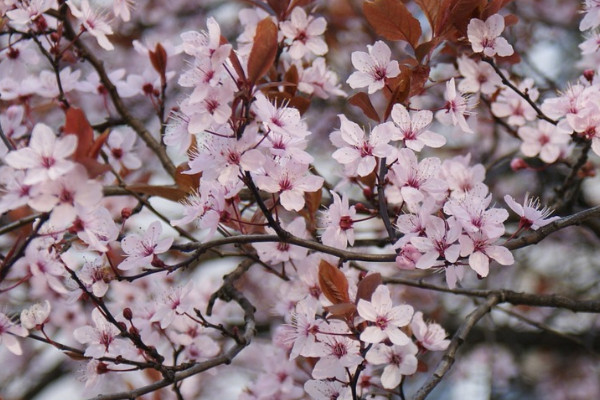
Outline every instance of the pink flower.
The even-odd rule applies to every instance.
[[[500,76],[495,72],[492,66],[484,62],[477,62],[466,57],[465,55],[457,59],[458,67],[460,73],[464,78],[458,85],[458,89],[463,93],[476,93],[480,92],[489,95],[493,94],[502,83]]]
[[[328,49],[327,45],[321,36],[324,32],[326,28],[326,20],[322,17],[316,18],[307,15],[303,8],[299,7],[295,7],[292,12],[289,21],[284,21],[280,23],[280,29],[286,38],[292,41],[289,49],[289,53],[292,59],[300,59],[309,51],[316,55],[323,55],[327,53]]]
[[[74,135],[66,135],[58,139],[50,128],[46,124],[38,123],[33,129],[28,147],[13,151],[6,155],[5,160],[8,165],[16,169],[26,169],[26,174],[24,184],[31,185],[48,180],[54,180],[71,170],[75,164],[71,161],[65,159],[75,152],[78,138]]]
[[[467,28],[467,32],[468,38],[471,43],[474,52],[479,53],[483,52],[484,56],[491,57],[497,54],[502,57],[508,56],[514,53],[512,46],[506,40],[500,36],[505,26],[504,21],[504,17],[498,14],[494,14],[488,18],[485,22],[475,18],[471,19]]]
[[[329,400],[333,399],[338,400],[348,400],[352,399],[352,394],[350,388],[347,384],[333,380],[308,380],[304,385],[304,390],[315,400]]]
[[[510,265],[514,263],[514,258],[511,252],[503,246],[499,246],[491,244],[497,239],[490,239],[480,232],[467,235],[462,235],[459,239],[461,248],[460,257],[468,257],[469,266],[481,277],[486,277],[489,272],[489,267],[490,259],[493,259],[502,265]]]
[[[418,350],[417,346],[413,342],[409,342],[404,345],[399,345],[389,346],[382,344],[375,345],[366,355],[366,360],[370,363],[376,365],[386,364],[381,378],[381,382],[384,388],[389,389],[394,389],[399,385],[403,375],[411,375],[415,373],[417,369],[418,361],[416,357]]]
[[[454,77],[446,83],[446,90],[444,94],[446,101],[444,108],[436,113],[436,117],[441,124],[448,125],[459,126],[464,132],[473,133],[473,131],[466,122],[465,115],[471,114],[470,109],[474,107],[468,101],[468,97],[459,92],[457,92]]]
[[[10,352],[16,355],[22,355],[22,350],[19,342],[15,336],[24,337],[28,335],[28,331],[23,327],[12,322],[10,318],[4,313],[0,312],[0,344],[3,343]]]
[[[82,0],[80,4],[82,9],[77,8],[71,1],[67,3],[73,15],[74,16],[81,21],[82,27],[97,39],[99,45],[106,50],[112,50],[115,48],[106,36],[113,33],[112,29],[106,22],[101,14],[91,8],[88,0]]]
[[[415,313],[410,326],[413,333],[418,342],[418,344],[427,349],[433,351],[438,351],[445,350],[450,343],[450,340],[446,339],[447,334],[443,328],[438,324],[434,323],[426,324],[423,319],[423,315],[420,311]]]
[[[439,173],[441,162],[439,158],[435,157],[429,157],[424,159],[419,162],[415,154],[411,149],[403,148],[398,151],[398,161],[394,163],[390,169],[389,179],[393,185],[386,192],[390,202],[398,204],[402,203],[406,203],[408,210],[413,213],[418,211],[420,203],[430,197],[437,201],[443,200],[446,196],[447,190],[447,186],[445,182],[439,178]]]
[[[424,146],[435,148],[439,148],[446,143],[446,139],[441,135],[428,130],[433,118],[433,112],[424,110],[413,113],[412,119],[407,109],[401,104],[395,104],[391,113],[392,118],[395,124],[399,129],[399,135],[394,134],[392,137],[393,140],[403,140],[406,147],[418,152],[422,150]]]
[[[426,237],[411,237],[410,242],[423,254],[418,260],[416,264],[416,268],[421,269],[427,269],[442,263],[437,259],[441,258],[453,264],[457,260],[460,252],[460,246],[455,243],[458,239],[462,231],[459,223],[453,217],[446,221],[436,216],[430,216],[426,224],[425,233],[426,231]]]
[[[365,136],[365,132],[355,123],[349,120],[342,114],[339,115],[341,123],[339,131],[336,131],[331,134],[331,140],[339,149],[332,154],[333,158],[340,163],[345,165],[348,174],[352,175],[367,176],[373,171],[377,163],[376,157],[380,158],[390,156],[394,153],[394,148],[388,144],[391,138],[394,127],[390,122],[378,125],[372,131],[368,139]]]
[[[320,357],[318,361],[315,365],[312,372],[312,377],[316,379],[336,378],[340,380],[344,380],[348,378],[347,370],[353,373],[355,368],[364,360],[360,353],[360,342],[349,337],[349,331],[346,323],[339,321],[330,321],[329,324],[322,327],[322,331],[317,335]]]
[[[583,31],[595,28],[600,25],[600,2],[597,0],[585,0],[585,17],[581,20],[579,28],[582,32]]]
[[[292,211],[300,211],[304,206],[305,202],[304,193],[317,191],[323,186],[324,178],[314,175],[308,174],[308,165],[298,163],[292,160],[282,160],[278,163],[268,160],[264,168],[267,174],[255,176],[256,183],[259,188],[269,193],[279,193],[279,200],[281,204],[286,210]]]
[[[539,120],[536,128],[524,126],[519,128],[518,135],[524,141],[521,145],[521,151],[525,156],[532,157],[539,155],[541,160],[547,163],[552,163],[556,161],[567,144],[571,139],[570,132],[560,128],[560,127],[543,120]]]
[[[379,343],[387,339],[393,343],[399,345],[404,345],[410,342],[408,336],[403,332],[399,328],[409,324],[413,314],[413,308],[409,305],[400,305],[393,308],[389,290],[385,285],[379,285],[373,294],[371,301],[360,299],[357,305],[357,310],[360,316],[372,323],[360,334],[360,339],[368,343]]]
[[[232,48],[230,43],[221,44],[221,30],[217,21],[213,17],[207,18],[207,27],[208,31],[199,33],[194,31],[184,32],[181,36],[183,43],[183,51],[197,58],[205,58],[210,60],[213,66],[219,66],[226,60],[230,53]]]
[[[169,250],[173,242],[173,238],[169,237],[159,240],[162,229],[160,221],[153,221],[150,225],[143,236],[132,234],[126,236],[122,241],[122,249],[129,256],[118,265],[121,270],[128,270],[137,267],[146,267],[150,266],[156,256]]]
[[[299,78],[298,89],[303,92],[309,94],[313,94],[323,99],[327,99],[331,96],[345,96],[346,94],[340,87],[337,74],[327,68],[324,57],[319,57],[313,61],[310,67],[299,70]]]
[[[552,213],[554,211],[546,207],[540,208],[541,204],[539,198],[530,198],[528,193],[526,194],[523,205],[516,202],[513,197],[509,195],[505,195],[504,200],[511,209],[521,217],[520,219],[519,226],[523,228],[536,230],[551,223],[561,218],[559,216],[549,217]]]
[[[323,244],[338,248],[346,248],[348,243],[353,246],[354,240],[354,233],[353,224],[356,214],[355,206],[350,207],[348,199],[344,194],[342,198],[336,193],[332,191],[333,203],[325,214],[324,219],[327,225],[321,237]]]
[[[271,131],[295,137],[304,137],[310,134],[297,109],[292,107],[279,107],[274,104],[261,92],[255,94],[256,99],[253,104],[253,108],[257,115],[259,122],[260,120],[266,129],[267,133]]]
[[[36,329],[40,329],[44,324],[48,322],[49,315],[51,308],[50,302],[46,299],[43,303],[38,303],[22,311],[20,316],[20,320],[23,327],[29,330]]]
[[[352,64],[358,71],[351,74],[346,82],[354,89],[368,86],[368,93],[371,94],[383,88],[387,79],[394,78],[400,74],[399,64],[396,60],[390,61],[391,55],[391,49],[382,41],[378,41],[373,45],[367,45],[368,53],[356,51],[352,53]]]
[[[105,145],[108,149],[107,153],[110,163],[116,166],[118,172],[124,167],[130,170],[134,170],[139,168],[142,166],[142,162],[133,149],[137,136],[131,128],[112,129]]]
[[[125,341],[117,337],[120,333],[119,329],[104,317],[97,307],[92,312],[92,317],[95,327],[87,325],[74,330],[73,335],[78,342],[88,345],[84,354],[87,357],[99,358],[108,355],[116,355],[123,354],[119,351],[124,347]]]
[[[522,126],[528,121],[534,121],[537,117],[537,113],[531,105],[519,95],[511,89],[505,87],[492,105],[491,110],[496,117],[503,118],[508,117],[508,124],[515,126]],[[537,89],[533,87],[534,82],[531,78],[527,78],[517,85],[518,89],[523,93],[527,93],[531,100],[535,101],[539,97],[539,93]]]

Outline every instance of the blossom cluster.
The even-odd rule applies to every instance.
[[[521,25],[502,0],[464,10],[455,2],[443,13],[438,2],[365,2],[361,12],[305,1],[254,1],[209,15],[181,0],[168,5],[149,1],[1,0],[0,99],[0,360],[36,359],[43,345],[63,352],[82,373],[81,396],[136,398],[187,398],[209,396],[210,382],[226,383],[227,367],[244,376],[239,399],[389,399],[415,388],[437,361],[452,358],[471,328],[500,302],[558,307],[549,293],[559,287],[527,269],[529,255],[517,252],[570,225],[587,223],[596,215],[586,196],[600,149],[600,84],[597,70],[588,69],[556,95],[515,67],[525,53],[513,35]],[[583,64],[599,57],[600,6],[588,0],[580,28],[588,35],[580,46]],[[476,311],[468,316],[436,291],[476,297]],[[29,393],[0,371],[0,386],[24,398]],[[516,292],[516,282],[530,285],[526,290],[545,295],[536,301]],[[220,21],[237,12],[237,31]],[[175,27],[163,13],[169,11],[185,22]],[[26,377],[39,372],[23,364]],[[458,330],[451,318],[465,319]],[[425,18],[413,15],[418,6]]]

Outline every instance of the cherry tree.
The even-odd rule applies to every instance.
[[[0,398],[47,399],[59,382],[66,398],[111,399],[376,399],[509,398],[590,399],[600,397],[598,361],[598,260],[600,201],[595,169],[600,157],[599,2],[590,0],[334,0],[169,1],[7,0],[0,1],[0,357]]]

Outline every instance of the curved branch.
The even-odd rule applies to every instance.
[[[423,400],[439,383],[452,366],[455,360],[456,353],[461,344],[465,341],[469,333],[478,321],[491,310],[494,306],[500,302],[500,297],[495,294],[491,294],[484,303],[478,306],[474,311],[469,314],[452,339],[450,344],[432,376],[427,380],[414,396],[412,400]]]

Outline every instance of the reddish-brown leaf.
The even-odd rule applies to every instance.
[[[360,299],[370,301],[372,295],[376,289],[382,282],[382,278],[380,273],[375,273],[368,275],[359,282],[357,288],[356,303]]]
[[[359,92],[354,95],[347,101],[352,105],[359,107],[367,117],[379,123],[381,120],[370,100],[369,96],[363,92]]]
[[[412,70],[409,95],[408,96],[409,98],[416,95],[421,94],[424,88],[424,86],[427,82],[429,77],[430,71],[430,67],[427,65],[419,65]]]
[[[71,107],[66,110],[65,124],[63,130],[64,134],[74,134],[78,138],[77,147],[74,154],[74,159],[77,161],[81,161],[89,156],[89,152],[93,145],[94,140],[93,135],[93,130],[84,113],[80,108]]]
[[[377,34],[389,40],[403,40],[408,42],[413,48],[417,47],[419,39],[422,33],[420,23],[410,12],[401,0],[375,0],[373,1],[365,1],[363,4],[363,11],[369,23],[373,28]]]
[[[299,82],[299,76],[297,68],[293,63],[286,72],[284,76],[284,82],[292,84],[284,86],[284,91],[288,93],[292,96],[296,94],[298,82]]]
[[[455,0],[452,8],[450,12],[450,21],[461,34],[466,35],[468,23],[472,17],[480,18],[484,9],[487,4],[487,0]]]
[[[267,0],[268,5],[272,8],[275,13],[280,20],[284,17],[289,5],[290,1],[291,0]]]
[[[488,3],[488,4],[482,16],[484,18],[482,19],[486,19],[490,16],[496,14],[509,3],[513,1],[511,0],[493,0]]]
[[[431,40],[420,44],[415,50],[415,55],[418,61],[421,62],[435,49],[440,42],[440,39],[441,38],[437,37]]]
[[[404,65],[400,65],[401,72],[399,76],[390,81],[390,85],[393,89],[392,95],[390,96],[389,100],[384,116],[384,120],[388,119],[391,113],[394,104],[401,103],[405,101],[408,97],[410,92],[412,71],[411,69]]]
[[[255,83],[269,71],[275,60],[278,47],[277,37],[278,31],[277,27],[273,21],[268,17],[259,22],[256,29],[253,46],[248,59],[248,79],[252,85]]]
[[[435,29],[436,25],[441,13],[442,7],[441,9],[442,3],[440,0],[415,0],[415,2],[423,11],[425,15],[429,22],[431,28],[434,32],[434,38],[436,34]]]
[[[296,108],[300,113],[302,115],[307,111],[310,106],[311,102],[308,98],[300,96],[294,96],[290,101],[288,105],[290,107]]]
[[[428,365],[423,361],[419,359],[418,361],[417,370],[419,372],[428,372]]]
[[[198,190],[200,183],[200,179],[202,176],[202,172],[194,174],[187,174],[183,172],[190,170],[189,169],[188,163],[184,163],[177,166],[176,171],[174,178],[177,187],[184,191],[188,193],[192,193]]]
[[[159,43],[157,43],[154,50],[155,51],[149,50],[149,55],[151,63],[154,68],[159,74],[161,78],[166,76],[167,61],[168,59],[166,51],[163,46]]]
[[[229,57],[230,60],[234,69],[237,74],[239,80],[244,81],[246,81],[246,78],[244,68],[243,68],[239,59],[234,51],[231,51]],[[228,43],[227,39],[221,35],[220,39],[220,43],[221,45],[226,44]]]
[[[84,113],[81,109],[71,107],[66,110],[65,124],[63,128],[63,133],[76,135],[78,139],[77,147],[73,156],[74,160],[84,165],[90,177],[94,178],[110,170],[109,166],[105,164],[99,163],[96,159],[103,144],[106,140],[108,136],[108,132],[104,133],[94,140],[93,130]]]
[[[96,159],[100,153],[100,151],[102,147],[108,138],[110,131],[107,129],[95,139],[93,143],[88,152],[90,154],[88,154],[91,158]]]
[[[509,14],[504,17],[505,23],[505,27],[507,27],[512,26],[517,24],[519,20],[519,17],[514,14]]]
[[[339,304],[335,304],[331,306],[325,307],[325,310],[333,316],[336,317],[349,317],[356,313],[356,305],[352,303],[341,303]]]
[[[343,272],[341,271],[335,266],[323,260],[319,263],[319,283],[321,290],[327,299],[334,304],[350,303],[348,291],[348,282]]]

